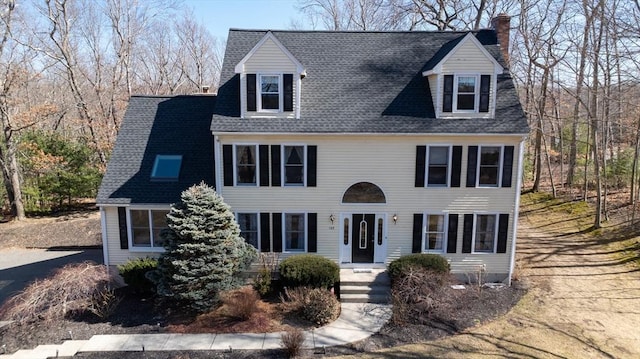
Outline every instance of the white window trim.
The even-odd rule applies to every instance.
[[[260,212],[256,211],[237,211],[234,213],[237,224],[238,222],[238,227],[240,227],[238,220],[240,214],[255,214],[257,219],[257,247],[256,249],[260,252],[262,248],[261,247],[261,219]],[[242,230],[240,235],[242,236]]]
[[[497,249],[498,232],[499,224],[499,213],[495,213],[474,213],[473,226],[472,242],[471,244],[472,254],[478,254],[482,255],[495,254]],[[495,216],[494,227],[493,252],[477,252],[475,249],[476,236],[477,228],[477,219],[479,215]]]
[[[442,212],[424,212],[423,215],[422,245],[421,252],[426,253],[443,254],[447,252],[448,236],[448,223],[449,219],[448,213]],[[427,220],[429,215],[441,215],[444,217],[443,226],[443,237],[442,250],[430,250],[426,249],[427,240],[427,232],[428,222]]]
[[[476,188],[501,188],[504,156],[504,145],[498,144],[485,144],[483,145],[478,145],[476,168]],[[482,147],[500,147],[500,155],[497,174],[497,181],[496,185],[481,185],[480,182],[481,151]]]
[[[281,185],[284,187],[307,187],[307,167],[308,163],[307,154],[308,153],[307,144],[297,143],[283,143],[280,148],[281,152],[281,164],[280,168],[281,174]],[[303,184],[286,184],[285,168],[286,164],[285,153],[285,147],[291,147],[294,146],[303,146]]]
[[[258,73],[256,77],[256,94],[257,98],[256,101],[256,111],[260,113],[283,113],[283,103],[283,73]],[[279,100],[278,109],[262,109],[262,91],[261,80],[263,76],[278,76],[278,98]]]
[[[234,143],[233,146],[232,160],[233,162],[233,185],[240,187],[260,187],[260,166],[259,145],[256,143]],[[255,146],[255,160],[256,180],[255,184],[247,183],[238,183],[238,174],[237,151],[237,146]]]
[[[282,220],[281,224],[282,232],[282,253],[288,253],[295,254],[304,253],[308,253],[308,212],[304,211],[286,211],[282,213]],[[287,232],[286,227],[286,214],[302,214],[304,217],[304,250],[294,250],[296,251],[287,250],[286,245],[286,236]]]
[[[129,252],[152,252],[161,253],[165,251],[163,246],[153,246],[153,244],[155,241],[153,237],[153,224],[152,219],[151,212],[155,210],[158,211],[166,211],[170,210],[170,206],[155,206],[151,207],[127,207],[126,211],[127,221],[128,240]],[[133,242],[133,230],[131,218],[131,210],[142,211],[147,211],[148,215],[149,226],[150,234],[150,239],[152,246],[148,247],[135,246]]]
[[[454,83],[452,105],[452,112],[457,113],[479,113],[480,82],[481,75],[477,73],[454,73]],[[474,110],[464,110],[458,109],[458,79],[461,77],[475,77],[474,100]]]
[[[451,187],[450,179],[451,175],[452,159],[452,152],[453,146],[450,144],[431,144],[426,146],[425,167],[425,187],[430,188],[447,188]],[[429,185],[429,168],[430,148],[432,147],[447,147],[448,149],[447,169],[446,178],[446,185],[441,185],[436,184],[434,185]]]

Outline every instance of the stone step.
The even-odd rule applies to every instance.
[[[80,348],[88,342],[88,340],[67,340],[69,341],[65,341],[61,346],[60,344],[59,356],[73,356],[77,353]]]
[[[372,284],[377,285],[390,285],[390,279],[387,272],[384,270],[375,270],[370,273],[367,272],[361,273],[343,269],[340,273],[340,281],[341,285],[355,286],[358,285],[368,285]]]
[[[87,341],[81,340],[68,340],[59,345],[40,345],[33,349],[23,349],[11,354],[6,354],[0,355],[0,359],[41,359],[61,357],[67,357],[74,356],[77,352]]]
[[[357,285],[340,285],[340,295],[349,294],[366,294],[370,295],[379,294],[389,294],[390,289],[389,286],[379,285],[371,285],[367,286]]]
[[[389,293],[385,294],[371,294],[373,295],[365,294],[341,294],[341,302],[346,303],[366,303],[387,304],[389,301]]]

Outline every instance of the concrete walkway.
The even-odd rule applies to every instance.
[[[59,345],[42,345],[32,350],[21,350],[13,354],[0,355],[0,359],[45,359],[49,357],[63,356],[71,356],[81,352],[134,351],[210,350],[248,349],[253,350],[281,348],[281,336],[283,332],[258,334],[251,333],[241,334],[145,334],[123,335],[96,335],[87,341],[69,341]],[[388,321],[391,315],[391,306],[382,304],[368,304],[342,303],[340,316],[337,320],[323,327],[312,330],[305,331],[305,348],[319,348],[346,344],[365,339],[380,330],[383,325]]]

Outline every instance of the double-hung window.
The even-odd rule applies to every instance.
[[[236,184],[241,185],[257,185],[257,155],[257,145],[235,145],[236,180]]]
[[[473,250],[477,253],[495,253],[497,234],[497,215],[493,214],[477,214],[475,220],[475,228]]]
[[[446,240],[446,219],[445,215],[439,214],[426,214],[426,221],[424,247],[424,252],[444,252],[444,244]]]
[[[170,211],[166,210],[132,209],[129,209],[130,225],[130,230],[131,246],[134,248],[162,248],[163,241],[159,234],[162,230],[167,228],[166,214]]]
[[[459,111],[476,111],[477,77],[475,76],[458,76],[456,84],[456,109]]]
[[[245,241],[253,246],[257,249],[259,249],[259,217],[257,213],[237,213],[237,220],[240,227],[241,233],[241,237],[245,238]]]
[[[258,97],[260,101],[260,110],[265,111],[281,111],[281,93],[282,87],[280,75],[259,75],[259,89],[260,93]]]
[[[442,112],[460,112],[464,113],[481,112],[489,112],[491,92],[491,75],[483,75],[461,74],[455,75],[452,74],[448,75],[444,75],[443,97]]]
[[[302,213],[284,213],[284,250],[287,252],[306,252],[306,214]]]
[[[283,159],[284,185],[305,185],[305,165],[306,161],[305,157],[306,155],[305,146],[301,145],[283,145]]]
[[[500,182],[500,172],[502,156],[502,146],[481,146],[479,150],[478,173],[478,185],[482,187],[498,187]]]
[[[444,187],[448,186],[450,155],[450,146],[428,146],[427,171],[427,187]]]

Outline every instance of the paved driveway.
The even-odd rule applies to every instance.
[[[14,294],[22,290],[31,282],[36,279],[44,278],[54,269],[62,267],[67,264],[81,262],[89,260],[99,263],[103,263],[103,258],[102,249],[88,249],[80,248],[76,250],[29,249],[6,249],[0,250],[0,306],[6,300]]]

